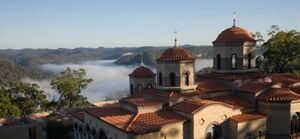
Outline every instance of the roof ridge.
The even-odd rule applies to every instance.
[[[130,128],[135,120],[136,120],[139,115],[139,113],[137,113],[132,119],[130,122],[130,124],[129,122],[126,128],[126,131],[129,131]]]

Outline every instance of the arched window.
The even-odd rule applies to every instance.
[[[89,125],[86,125],[86,132],[90,132],[90,128]]]
[[[77,123],[74,122],[73,127],[75,129],[79,128],[78,127]]]
[[[79,133],[82,133],[83,129],[82,130],[82,126],[79,126]]]
[[[173,72],[171,72],[170,75],[170,86],[175,86],[176,84],[176,74]]]
[[[132,96],[133,92],[133,84],[130,84],[130,93]]]
[[[100,128],[99,133],[98,137],[99,135],[99,139],[107,139],[107,136],[103,129],[101,129]]]
[[[263,135],[261,131],[258,131],[257,134],[258,139],[261,139]]]
[[[221,57],[219,53],[217,56],[217,69],[220,70],[221,68]]]
[[[162,73],[160,71],[158,79],[159,85],[160,86],[162,86],[162,81],[163,83],[162,78]]]
[[[152,88],[152,84],[148,83],[150,84],[147,84],[147,89],[148,89]]]
[[[251,139],[252,136],[251,133],[247,133],[246,135],[246,139]]]
[[[231,67],[234,71],[237,67],[237,55],[236,54],[232,54],[231,57]]]
[[[252,54],[250,54],[252,53],[248,54],[248,69],[251,69],[251,64]]]
[[[94,139],[97,133],[95,129],[96,128],[92,128],[92,132],[91,133],[93,137]]]
[[[212,123],[214,124],[211,124],[207,127],[206,132],[206,139],[220,139],[218,138],[222,137],[222,126],[216,123]]]
[[[293,115],[291,122],[291,132],[292,134],[299,133],[300,133],[300,119],[297,115]]]
[[[185,85],[188,86],[189,86],[189,73],[187,71],[184,75],[185,77]]]
[[[140,91],[142,90],[142,85],[140,84],[137,85],[137,90]]]

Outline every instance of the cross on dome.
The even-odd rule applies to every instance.
[[[175,44],[174,42],[174,47],[178,47],[177,42],[177,33],[178,33],[175,27],[173,34],[174,32],[174,36],[175,40],[174,38]]]
[[[140,63],[141,61],[140,66],[145,66],[143,60],[143,52],[141,55],[141,59]]]
[[[236,19],[236,17],[237,13],[235,12],[233,12],[233,27],[235,27]]]

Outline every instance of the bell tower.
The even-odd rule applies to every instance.
[[[213,58],[214,56],[213,63],[213,70],[214,72],[225,73],[235,73],[252,72],[257,71],[255,67],[256,67],[255,59],[256,47],[256,42],[250,33],[246,30],[240,27],[236,26],[236,21],[234,17],[233,22],[233,26],[229,28],[228,28],[221,32],[213,43],[213,49],[214,53]]]
[[[162,90],[164,90],[177,91],[182,93],[186,93],[194,91],[196,87],[195,82],[195,59],[188,51],[183,48],[179,47],[177,43],[177,39],[175,36],[174,43],[174,47],[170,48],[164,51],[164,53],[156,60],[157,64],[157,83],[156,88]]]

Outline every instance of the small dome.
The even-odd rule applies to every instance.
[[[131,77],[154,77],[155,75],[152,71],[151,69],[150,71],[150,69],[143,66],[141,66],[137,68],[130,74],[128,75]]]
[[[217,38],[213,43],[234,43],[247,42],[251,42],[255,41],[255,40],[250,33],[246,30],[242,28],[234,26],[233,26],[230,28],[226,29],[219,34]]]
[[[300,95],[297,94],[290,90],[291,89],[285,88],[279,88],[271,87],[270,89],[258,96],[258,100],[269,102],[275,102],[280,103],[285,102],[289,102],[291,101],[300,99]]]
[[[190,60],[194,60],[194,58],[188,51],[183,48],[179,47],[173,47],[171,48],[170,48],[165,51],[164,52],[157,60],[158,61],[175,61]]]

